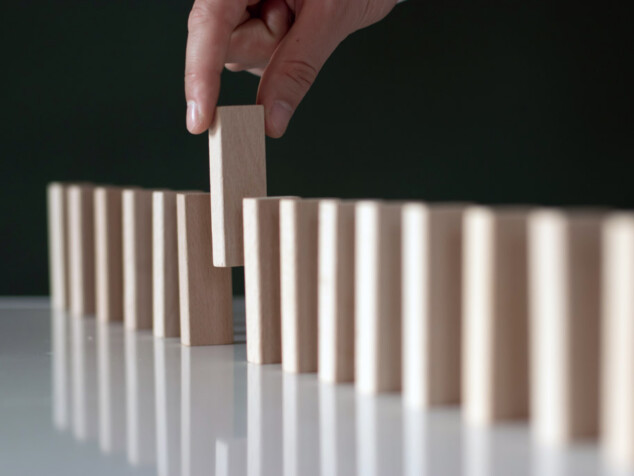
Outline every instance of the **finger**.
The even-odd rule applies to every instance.
[[[238,24],[247,6],[247,0],[196,0],[190,14],[188,25],[189,32],[187,41],[185,75],[185,92],[187,103],[187,127],[190,132],[196,134],[203,132],[210,126],[218,97],[220,86],[220,75],[222,71],[232,31]]]
[[[236,63],[229,63],[224,66],[227,70],[234,72],[238,72],[245,71],[257,76],[262,76],[263,72],[264,72],[264,68],[249,68],[244,65]]]

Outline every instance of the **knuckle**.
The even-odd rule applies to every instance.
[[[295,84],[298,89],[303,90],[307,90],[312,85],[316,78],[319,71],[307,61],[297,59],[295,60],[287,60],[284,62],[280,71],[281,75],[292,83]]]

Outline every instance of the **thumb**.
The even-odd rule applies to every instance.
[[[262,75],[258,91],[257,103],[264,105],[265,113],[266,132],[269,137],[278,138],[283,135],[294,112],[305,95],[314,82],[318,73],[330,55],[347,34],[340,24],[331,20],[340,16],[337,12],[319,11],[305,7],[298,16],[292,27],[278,46]],[[324,2],[336,4],[338,2]]]

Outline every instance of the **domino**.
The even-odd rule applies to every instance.
[[[485,425],[501,420],[527,417],[529,405],[527,295],[527,210],[508,208],[495,209],[479,206],[466,208],[464,220],[463,279],[462,385],[463,393],[464,417],[469,424]]]
[[[188,346],[229,344],[233,343],[232,299],[231,270],[212,266],[212,240],[210,222],[210,210],[209,193],[178,193],[177,198],[177,215],[180,319],[181,343]]]
[[[421,203],[412,203],[404,206],[403,215],[402,254],[403,308],[403,395],[405,403],[418,407],[428,407],[434,405],[459,403],[461,390],[461,341],[462,283],[462,222],[465,205],[429,205]]]
[[[209,133],[210,175],[211,205],[213,248],[213,265],[219,267],[228,267],[244,265],[242,201],[245,197],[259,197],[266,196],[266,177],[264,111],[263,106],[231,106],[217,108]]]
[[[281,296],[282,346],[282,367],[285,372],[306,373],[316,372],[318,367],[317,328],[317,284],[318,200],[281,199],[280,204],[280,250]]]
[[[218,438],[215,443],[216,460],[215,461],[215,476],[247,476],[247,442],[246,438]]]
[[[122,206],[122,189],[115,187],[96,187],[94,191],[94,215],[96,287],[96,316],[100,322],[123,321],[123,297]]]
[[[532,212],[529,218],[529,261],[531,373],[530,378],[531,400],[530,411],[533,434],[539,442],[549,445],[563,445],[580,438],[596,436],[598,430],[600,275],[600,253],[601,215],[590,212],[569,212],[545,209]]]
[[[321,201],[319,205],[318,309],[319,379],[332,383],[353,381],[354,377],[354,277],[355,203],[330,199]]]
[[[355,380],[357,390],[364,394],[401,391],[401,216],[402,204],[373,201],[363,201],[356,204],[355,217],[355,273],[356,277],[355,296]]]
[[[66,185],[58,182],[48,184],[47,192],[48,230],[49,260],[49,274],[51,301],[51,305],[54,309],[61,310],[67,309],[70,303],[69,290],[68,249],[68,230],[66,190]]]

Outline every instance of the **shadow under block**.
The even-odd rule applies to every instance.
[[[69,185],[67,189],[68,243],[69,257],[70,313],[75,316],[93,315],[95,311],[95,261],[94,230],[93,187],[89,185]]]
[[[318,298],[319,368],[319,376],[321,380],[332,382],[348,382],[354,380],[354,247],[355,203],[328,199],[320,201],[319,208]]]
[[[176,198],[177,192],[160,190],[152,193],[152,264],[153,286],[153,332],[156,337],[180,337],[179,300],[178,257]]]
[[[464,205],[428,205],[420,203],[404,205],[402,239],[403,331],[403,388],[404,400],[410,405],[424,407],[440,404],[454,404],[460,402],[461,384],[461,342],[462,282],[462,222]]]
[[[562,445],[580,437],[596,436],[598,429],[600,274],[600,244],[601,218],[599,214],[578,211],[569,213],[552,209],[532,212],[529,218],[529,276],[531,368],[531,401],[530,410],[532,430],[539,441],[549,445]]]
[[[603,259],[601,353],[601,411],[600,418],[602,451],[611,465],[626,469],[634,469],[634,386],[634,214],[619,213],[610,217],[603,228]]]
[[[476,207],[470,207],[465,210],[463,245],[463,276],[462,383],[464,414],[467,421],[473,424],[488,424],[498,420],[525,418],[528,414],[529,397],[528,378],[527,266],[527,212],[521,209]]]
[[[68,256],[68,229],[66,195],[66,184],[54,182],[48,185],[47,190],[49,257],[49,272],[51,304],[54,309],[63,310],[68,308],[70,301],[69,297]]]
[[[318,221],[318,200],[283,199],[280,203],[280,249],[281,295],[282,347],[282,366],[284,371],[296,373],[305,373],[316,372],[318,367],[317,328],[317,282],[318,278],[317,263]]]
[[[363,201],[356,204],[355,227],[355,273],[356,277],[355,302],[355,373],[356,387],[359,392],[369,394],[401,390],[401,218],[402,204],[376,201]]]
[[[99,321],[107,322],[123,320],[123,265],[122,242],[122,189],[114,187],[96,187],[94,193],[94,215],[96,286],[96,314]]]
[[[139,330],[152,328],[152,191],[140,189],[124,189],[122,197],[123,233],[124,291],[124,321],[126,329]]]
[[[230,267],[244,265],[242,201],[247,197],[266,197],[266,176],[264,110],[262,106],[230,106],[217,108],[209,133],[210,175],[211,207],[213,243],[213,265],[219,267]]]
[[[177,199],[178,254],[179,274],[181,343],[188,346],[229,344],[233,343],[232,298],[231,270],[227,268],[217,268],[212,265],[212,240],[210,223],[211,219],[209,193],[178,193]]]

